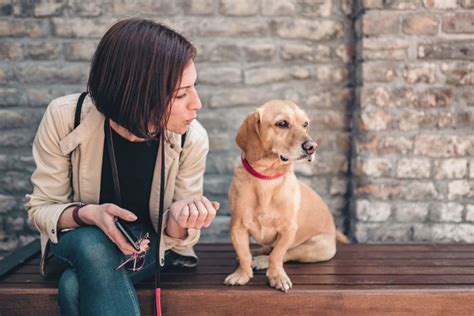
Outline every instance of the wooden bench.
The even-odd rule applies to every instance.
[[[240,287],[229,287],[222,284],[225,276],[233,271],[236,265],[235,253],[229,244],[201,244],[196,247],[201,262],[197,268],[184,270],[168,269],[163,276],[162,302],[164,315],[245,315],[267,313],[273,315],[305,314],[310,315],[373,315],[387,314],[440,315],[474,315],[474,245],[462,244],[364,244],[340,245],[336,257],[328,262],[313,264],[287,263],[285,267],[295,286],[287,294],[268,288],[264,271],[256,272],[254,278],[248,285]],[[43,280],[38,272],[38,255],[10,273],[0,281],[0,315],[57,315],[57,279]],[[136,286],[144,315],[152,315],[153,283],[147,282]]]

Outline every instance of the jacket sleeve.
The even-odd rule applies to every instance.
[[[37,228],[41,233],[46,234],[53,243],[57,243],[57,223],[62,212],[69,207],[82,204],[78,202],[71,202],[70,172],[69,170],[70,160],[68,155],[62,154],[59,147],[59,143],[61,139],[67,132],[64,127],[62,115],[57,105],[54,100],[47,108],[40,124],[32,146],[32,152],[36,167],[32,175],[31,180],[33,187],[33,192],[26,195],[26,201],[25,206],[28,212],[29,219]]]
[[[193,127],[197,129],[192,131],[197,134],[193,137],[188,136],[189,143],[185,143],[176,180],[173,201],[175,201],[195,196],[198,197],[203,195],[203,181],[206,164],[206,160],[209,149],[209,143],[206,131],[200,125]],[[200,230],[194,229],[188,229],[187,236],[183,239],[173,238],[164,234],[163,235],[165,245],[165,249],[170,249],[179,254],[188,257],[197,258],[192,247],[198,242],[200,235]],[[168,222],[169,210],[164,215],[164,224]]]

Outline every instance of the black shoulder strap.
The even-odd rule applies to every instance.
[[[181,148],[184,148],[184,146],[186,138],[186,132],[182,135],[181,140]]]
[[[87,92],[83,92],[79,97],[78,101],[77,101],[75,113],[74,124],[74,130],[80,123],[81,114],[82,106],[83,102],[87,94]]]
[[[76,105],[74,121],[74,130],[79,125],[81,116],[82,105],[86,95],[87,95],[87,92],[83,92],[79,97]],[[70,180],[70,185],[71,189],[73,188],[72,169],[72,163],[70,162],[69,166]],[[69,155],[69,159],[71,160],[72,152]]]
[[[180,162],[184,149],[184,148],[186,137],[186,131],[183,135],[182,133],[181,142],[181,147],[182,149],[179,156],[179,160]]]

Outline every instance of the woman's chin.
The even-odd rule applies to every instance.
[[[189,125],[184,125],[186,126],[178,127],[168,128],[169,131],[179,134],[184,134],[186,132]]]

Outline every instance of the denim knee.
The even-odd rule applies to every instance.
[[[78,283],[77,275],[72,268],[69,268],[64,271],[59,280],[58,289],[58,303],[60,307],[61,315],[79,315],[79,281]]]
[[[113,267],[120,263],[122,256],[120,251],[105,234],[102,230],[95,226],[86,226],[66,233],[60,237],[59,245],[52,246],[53,253],[60,257],[67,258],[74,266],[78,265],[82,267],[87,267],[93,270],[96,268]]]

